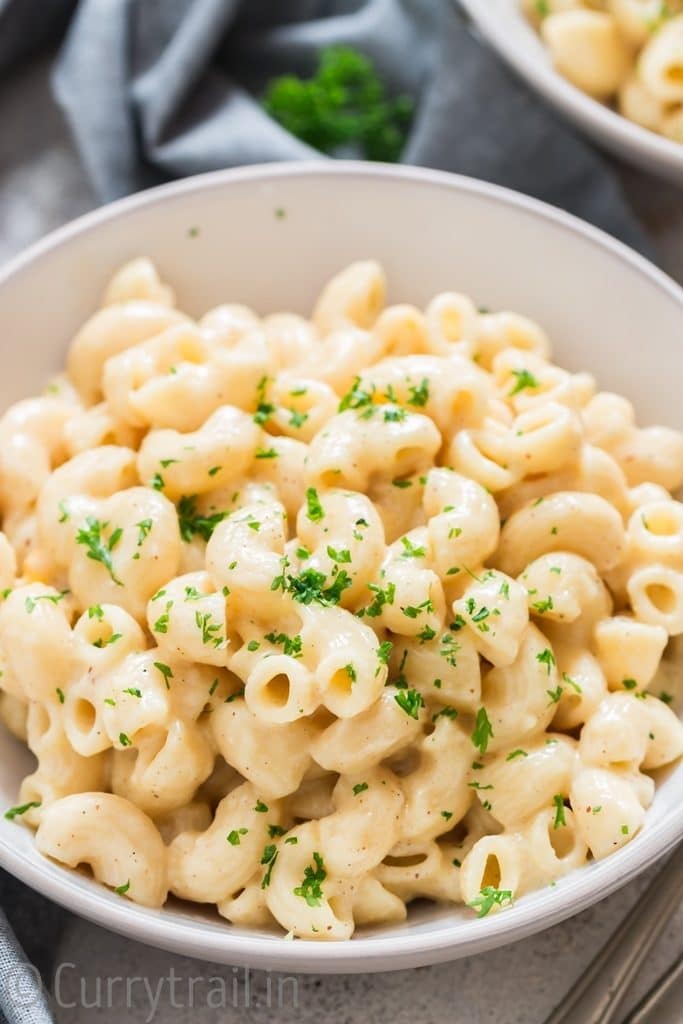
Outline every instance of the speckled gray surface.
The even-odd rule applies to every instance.
[[[52,972],[56,1019],[69,1024],[159,1021],[169,1024],[232,1022],[300,1024],[442,1024],[540,1024],[597,952],[652,875],[653,871],[578,917],[512,946],[452,964],[388,974],[334,977],[301,976],[283,984],[281,976],[220,967],[153,950],[73,918],[67,927],[54,956],[57,973]],[[0,263],[39,236],[93,206],[91,193],[48,92],[45,64],[40,64],[0,88]],[[623,182],[633,204],[647,224],[660,251],[662,266],[683,283],[683,194],[639,174],[623,170]],[[683,948],[683,907],[659,940],[640,975],[632,997],[637,999]],[[656,1024],[676,1024],[672,1016]]]

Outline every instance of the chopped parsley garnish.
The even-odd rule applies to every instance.
[[[434,609],[432,600],[429,598],[417,606],[407,606],[401,608],[402,613],[407,617],[411,619],[415,619],[420,615],[424,613],[432,613]]]
[[[257,386],[257,407],[253,417],[254,422],[262,426],[266,423],[272,414],[276,411],[275,406],[270,403],[265,401],[265,396],[268,380],[267,376],[263,376],[260,380]]]
[[[278,453],[276,449],[272,448],[266,449],[258,448],[255,453],[255,459],[272,459],[278,457]]]
[[[78,530],[76,537],[76,543],[84,545],[87,549],[87,557],[102,564],[107,570],[113,582],[118,585],[123,586],[122,581],[118,579],[114,572],[111,554],[119,542],[123,533],[122,529],[118,528],[113,531],[107,540],[103,539],[102,532],[109,526],[109,522],[103,522],[91,517],[86,518],[87,529],[82,528]]]
[[[409,538],[405,536],[401,538],[401,543],[404,549],[401,555],[404,558],[422,558],[426,556],[426,547],[413,545]]]
[[[181,496],[178,505],[178,517],[180,534],[182,539],[189,543],[196,534],[207,542],[212,535],[217,525],[230,514],[226,511],[217,512],[207,516],[198,513],[196,507],[198,495]]]
[[[254,807],[254,811],[258,813],[268,813],[268,806],[259,799],[257,801]]]
[[[290,415],[289,426],[296,429],[300,429],[309,417],[308,413],[298,411],[294,409],[289,409]]]
[[[421,381],[420,386],[409,386],[409,396],[407,400],[407,404],[417,407],[425,407],[429,399],[429,383],[426,378]]]
[[[555,690],[546,690],[549,700],[549,705],[558,703],[564,691],[562,686],[559,684]]]
[[[399,159],[413,110],[413,99],[408,95],[389,96],[372,60],[357,49],[347,46],[330,46],[321,50],[318,67],[313,77],[306,79],[290,74],[277,77],[268,84],[263,101],[266,112],[287,130],[306,143],[324,153],[333,154],[341,147],[354,146],[365,159],[393,162]]]
[[[56,595],[45,594],[25,597],[25,608],[27,613],[30,614],[34,611],[38,601],[45,600],[55,605],[59,603],[64,597],[70,593],[70,590],[65,590]]]
[[[4,814],[5,819],[11,821],[32,809],[40,807],[42,803],[39,801],[31,801],[22,805],[16,806],[8,809]]]
[[[396,694],[394,698],[399,707],[409,716],[417,720],[418,718],[420,709],[424,706],[424,701],[422,696],[417,690],[411,689],[405,689]]]
[[[457,655],[460,650],[461,645],[451,633],[445,633],[440,640],[440,646],[439,655],[449,664],[453,667],[457,667]]]
[[[395,584],[390,582],[385,589],[376,584],[368,583],[368,588],[376,595],[371,604],[358,612],[359,617],[366,615],[369,617],[379,617],[385,604],[392,605],[395,599]]]
[[[338,563],[347,564],[351,563],[352,560],[350,551],[344,548],[340,549],[336,549],[328,544],[326,551],[329,557],[334,561]]]
[[[353,584],[346,570],[340,570],[335,566],[332,575],[332,582],[326,586],[327,578],[324,574],[312,569],[305,570],[297,576],[283,573],[272,580],[271,590],[276,591],[280,589],[285,593],[290,593],[295,601],[307,605],[316,602],[325,606],[338,604],[344,591]],[[287,567],[288,563],[285,557],[283,561],[283,569]]]
[[[472,742],[482,755],[485,754],[488,747],[489,740],[494,737],[494,732],[485,707],[481,706],[477,712],[474,729],[471,735]]]
[[[130,878],[124,884],[120,885],[113,890],[119,895],[125,895],[128,891],[130,887]]]
[[[165,634],[168,632],[169,618],[169,614],[170,610],[173,605],[173,601],[167,601],[164,611],[155,622],[152,628],[154,632]]]
[[[307,865],[304,872],[304,877],[301,885],[294,888],[293,893],[305,900],[309,907],[321,907],[324,895],[321,886],[327,876],[322,856],[318,852],[313,851],[314,866]]]
[[[65,700],[65,697],[64,693],[62,689],[58,687],[56,687],[55,691],[57,695],[60,704],[64,704]]]
[[[224,642],[223,638],[220,634],[220,623],[212,623],[212,613],[195,611],[195,624],[202,634],[202,643],[205,645],[210,645],[218,649]]]
[[[541,664],[546,666],[548,676],[552,670],[550,669],[556,665],[556,661],[552,651],[548,648],[546,648],[536,655],[536,660]]]
[[[291,637],[283,633],[276,634],[272,632],[263,637],[275,646],[282,646],[284,654],[297,658],[302,656],[302,638],[300,634]]]
[[[629,690],[636,689],[638,684],[636,680],[632,678],[625,678],[623,681],[623,685],[624,689]]]
[[[137,545],[140,548],[149,534],[153,526],[153,520],[148,518],[138,522],[136,525],[139,531]]]
[[[393,643],[390,641],[383,641],[377,649],[377,655],[378,659],[382,664],[387,665],[393,648]]]
[[[95,648],[102,649],[106,646],[109,646],[115,643],[122,638],[123,634],[119,633],[112,633],[107,640],[101,637],[92,642]]]
[[[168,680],[173,677],[173,673],[170,667],[164,663],[156,661],[153,664],[155,668],[159,671],[164,679],[167,688],[169,688],[169,684]]]
[[[482,918],[488,914],[495,905],[503,907],[511,905],[513,901],[513,895],[511,890],[501,890],[491,886],[486,886],[480,890],[480,894],[467,904],[477,911],[477,917]]]
[[[567,825],[566,821],[564,799],[561,794],[553,795],[553,803],[555,807],[555,816],[553,826],[554,830]]]
[[[527,757],[528,753],[524,750],[520,748],[518,748],[508,753],[506,757],[506,761],[511,761],[516,759],[520,757]]]
[[[307,514],[308,519],[314,522],[318,522],[324,518],[325,513],[318,496],[317,489],[310,487],[306,490]]]
[[[234,846],[240,845],[240,837],[244,835],[248,834],[248,829],[243,827],[236,830],[231,830],[226,838],[228,843]]]
[[[531,607],[540,614],[543,614],[548,611],[553,609],[553,601],[552,596],[548,595],[547,599],[533,603]]]
[[[435,722],[441,717],[445,717],[453,720],[457,718],[459,713],[454,707],[448,705],[432,715],[432,721]]]
[[[132,742],[128,735],[123,732],[119,733],[119,742],[122,747],[130,747],[132,744]]]
[[[269,844],[265,846],[260,863],[268,866],[261,883],[261,889],[267,888],[270,884],[272,872],[278,856],[278,851],[275,844]]]
[[[565,672],[562,676],[563,681],[568,685],[574,689],[577,694],[581,694],[582,690],[581,686],[577,683]]]
[[[538,380],[531,372],[526,369],[512,370],[512,375],[516,378],[515,383],[508,395],[511,397],[528,388],[533,389],[538,388],[540,385]]]
[[[353,791],[354,797],[365,791],[369,788],[367,782],[361,782],[353,786]]]
[[[373,405],[373,400],[374,388],[370,391],[363,390],[360,386],[361,378],[356,376],[350,389],[342,398],[337,411],[342,412],[348,409],[354,409],[363,408]]]

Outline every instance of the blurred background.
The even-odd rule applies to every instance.
[[[88,174],[73,140],[74,118],[77,132],[79,111],[97,119],[96,96],[89,107],[70,97],[71,130],[54,97],[53,68],[74,10],[89,16],[91,24],[81,28],[90,30],[100,17],[103,33],[107,28],[106,19],[120,0],[89,0],[78,5],[74,0],[0,0],[0,264],[42,235],[102,202],[102,187],[97,195]],[[604,174],[613,176],[636,220],[644,227],[657,262],[674,277],[683,282],[683,192],[598,152],[587,142],[590,158],[604,166]],[[459,137],[457,157],[447,149],[409,140],[403,160],[473,174],[534,193],[589,217],[572,200],[571,187],[567,184],[568,202],[564,202],[565,183],[543,190],[543,175],[554,175],[551,138],[544,168],[528,139],[520,138],[520,150],[511,155],[509,176],[505,168],[504,146],[513,146],[513,137],[499,141],[499,152],[478,164],[474,146]],[[243,7],[254,13],[254,23],[280,19],[284,24],[294,18],[368,8],[385,26],[393,17],[392,7],[427,20],[440,7],[458,17],[457,0],[340,0],[250,0],[251,6],[230,0],[193,0],[196,15],[220,17],[219,8]],[[447,98],[454,112],[454,136],[471,121],[479,101],[484,132],[500,133],[500,126],[490,114],[497,96],[493,83],[487,92],[483,81],[509,74],[473,40],[465,53],[460,34],[454,43],[448,82],[435,74],[431,92],[424,88],[415,120],[424,105],[434,107],[434,93],[462,77],[474,96],[464,114],[465,96]],[[292,52],[298,64],[308,62],[323,20],[320,16],[302,44],[283,39],[281,49],[274,53],[273,67],[283,72],[282,53]],[[541,101],[531,96],[510,76],[509,87],[519,93],[547,134],[553,119],[559,123],[559,115],[545,110],[540,122]],[[169,23],[180,20],[180,10],[193,6],[186,0],[144,0],[150,14],[163,9]],[[117,40],[96,42],[112,55],[112,66],[103,63],[99,77],[104,90],[116,71],[113,60]],[[396,77],[385,48],[372,42],[381,76],[386,81]],[[196,170],[222,165],[213,153],[196,159]],[[421,89],[431,71],[412,58]],[[199,99],[204,82],[198,77],[190,105]],[[152,183],[174,176],[167,170],[152,175]],[[109,110],[102,109],[102,132],[106,133]],[[120,1],[120,6],[144,8],[139,2]],[[528,148],[528,166],[524,166],[524,145]],[[555,129],[569,135],[569,131],[558,123]],[[342,40],[354,35],[342,28]],[[232,152],[225,164],[236,162]],[[264,153],[256,147],[256,160]]]

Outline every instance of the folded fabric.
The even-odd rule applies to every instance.
[[[0,1024],[6,1020],[11,1024],[51,1024],[53,1017],[42,984],[40,975],[35,967],[29,962],[4,914],[0,909]],[[40,923],[36,919],[35,925],[39,929]]]
[[[108,200],[174,177],[249,163],[308,158],[319,155],[285,131],[265,114],[259,99],[268,80],[285,71],[311,75],[322,47],[339,43],[356,47],[371,57],[391,92],[410,92],[416,99],[416,113],[402,161],[467,174],[517,189],[571,211],[641,249],[648,247],[640,228],[623,199],[614,176],[603,158],[523,85],[470,32],[454,0],[167,0],[163,3],[80,0],[56,69],[55,88],[99,197]]]

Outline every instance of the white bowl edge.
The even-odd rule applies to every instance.
[[[16,826],[0,823],[0,865],[48,897],[91,920],[140,941],[201,958],[238,965],[304,972],[367,972],[405,968],[467,956],[532,934],[580,911],[618,888],[672,848],[683,836],[683,804],[649,825],[633,842],[606,861],[588,866],[540,893],[525,897],[514,908],[480,921],[464,919],[453,911],[453,925],[443,919],[419,927],[415,932],[373,937],[361,935],[347,944],[314,944],[255,935],[240,929],[182,917],[171,911],[149,911],[124,901],[86,879],[38,857],[29,834],[20,829],[25,839],[14,839]],[[82,236],[136,210],[208,189],[223,188],[237,182],[272,183],[310,176],[371,181],[381,179],[436,186],[513,207],[580,237],[648,279],[682,314],[683,291],[649,262],[609,236],[554,208],[495,186],[435,171],[347,162],[314,162],[305,164],[269,165],[212,173],[154,189],[89,214],[42,240],[0,272],[0,292],[38,260],[48,257]]]

